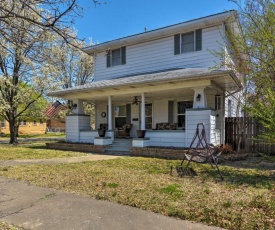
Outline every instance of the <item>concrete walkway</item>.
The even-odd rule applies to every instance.
[[[16,140],[18,140],[18,143],[25,143],[32,142],[49,141],[65,141],[65,137],[53,137],[37,138],[20,138],[20,137]],[[8,144],[9,142],[9,138],[1,138],[0,140],[0,144]]]
[[[163,229],[184,230],[188,229],[197,230],[217,230],[218,228],[171,218],[150,212],[135,208],[121,205],[111,202],[96,200],[92,198],[80,196],[75,194],[58,191],[53,189],[38,187],[24,182],[7,179],[0,177],[0,220],[12,224],[28,229],[67,230],[76,229],[74,230],[95,229],[125,230],[148,229]]]
[[[90,154],[92,155],[78,157],[62,158],[41,159],[27,159],[7,160],[1,160],[0,162],[0,166],[5,166],[22,165],[41,164],[52,164],[71,163],[75,163],[91,161],[106,160],[114,159],[116,158],[120,158],[123,156],[108,155],[104,155]]]

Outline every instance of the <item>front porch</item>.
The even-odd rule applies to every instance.
[[[62,97],[68,99],[73,100],[74,104],[73,114],[68,116],[66,120],[67,142],[96,143],[95,140],[98,136],[97,130],[101,124],[108,124],[108,129],[106,135],[109,141],[96,141],[98,143],[111,145],[118,134],[120,128],[127,124],[131,127],[130,133],[130,137],[133,138],[132,146],[159,146],[188,147],[194,135],[197,123],[204,123],[206,131],[206,135],[208,143],[217,144],[222,143],[224,132],[224,108],[225,92],[228,90],[233,90],[239,87],[237,79],[231,71],[215,71],[193,68],[195,69],[181,69],[169,70],[157,73],[150,73],[115,79],[96,82],[90,84],[52,93],[48,95]],[[83,102],[92,103],[95,107],[95,128],[91,128],[90,116],[84,114]],[[137,130],[146,130],[146,139],[136,141],[140,144],[135,144],[135,138],[137,138]]]

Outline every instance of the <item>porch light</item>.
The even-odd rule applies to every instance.
[[[201,97],[201,95],[199,93],[196,98],[196,101],[200,101]]]

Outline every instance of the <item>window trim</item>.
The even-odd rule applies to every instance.
[[[106,60],[106,67],[108,68],[118,66],[127,64],[126,63],[126,46],[123,46],[123,47],[112,49],[111,49],[107,51]],[[115,51],[116,50],[120,50],[120,63],[115,65],[114,66],[112,62],[113,60],[113,51]]]
[[[184,115],[186,119],[186,107],[185,109],[185,113],[179,113],[178,108],[180,102],[192,103],[192,108],[194,103],[194,102],[190,100],[191,101],[185,100],[180,100],[182,101],[177,101],[177,105],[176,103],[177,107],[177,112],[176,117],[177,115],[177,122],[178,128],[183,129],[184,129],[185,131],[186,127],[185,128],[186,124],[185,122],[185,126],[179,126],[179,122],[178,121],[179,121],[178,117],[181,116],[183,116]]]
[[[153,103],[147,103],[146,102],[145,107],[147,106],[151,106],[151,115],[149,116],[146,115],[146,107],[145,110],[145,127],[146,131],[147,129],[151,130],[153,127]],[[146,122],[146,118],[151,118],[151,122],[150,123]],[[148,124],[149,126],[150,124],[150,128],[146,128]]]
[[[186,53],[190,53],[203,50],[202,49],[202,29],[199,29],[191,31],[185,33],[175,34],[174,37],[174,55],[184,54]],[[194,39],[193,37],[194,46],[194,50],[192,51],[182,52],[182,36],[189,34],[190,34],[193,33]]]

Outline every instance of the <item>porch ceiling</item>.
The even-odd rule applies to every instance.
[[[184,96],[192,93],[192,88],[201,87],[215,88],[220,91],[232,91],[240,88],[241,86],[240,82],[232,71],[219,70],[217,71],[205,69],[192,68],[188,69],[175,69],[158,72],[141,74],[137,75],[114,79],[95,82],[88,84],[54,92],[48,93],[49,96],[59,97],[69,99],[84,99],[87,101],[98,101],[105,100],[108,95],[114,96],[118,99],[120,98],[124,100],[136,96],[140,95],[141,92],[145,92],[148,99],[151,96],[155,98],[164,96],[171,97],[178,95]]]

